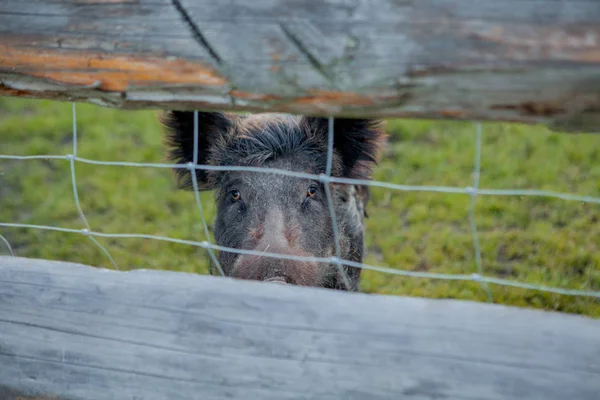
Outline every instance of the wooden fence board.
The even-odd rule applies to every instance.
[[[436,118],[543,123],[555,128],[576,131],[597,131],[600,122],[600,6],[596,0],[324,0],[316,1],[282,0],[172,0],[3,0],[0,4],[0,95],[92,102],[110,107],[135,108],[229,109],[239,111],[275,111],[320,115]]]
[[[470,302],[357,294],[321,289],[295,287],[163,271],[118,272],[74,264],[0,256],[0,398],[9,400],[18,398],[103,399],[395,399],[596,399],[600,390],[600,321],[583,317]]]

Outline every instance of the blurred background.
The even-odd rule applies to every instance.
[[[569,289],[600,290],[600,205],[542,197],[478,195],[475,212],[485,276]],[[368,264],[413,271],[469,274],[477,272],[469,215],[471,198],[464,194],[395,191],[373,187],[367,223]],[[542,127],[511,124],[483,123],[480,189],[537,189],[600,197],[600,135],[553,133]],[[200,241],[205,239],[193,192],[176,191],[173,172],[169,169],[104,166],[75,163],[80,203],[92,229],[99,232],[148,234]],[[473,183],[476,125],[470,122],[389,120],[387,126],[391,144],[374,176],[376,180],[410,185],[469,186]],[[0,160],[0,222],[46,225],[77,229],[84,228],[74,203],[69,163],[65,160]],[[162,146],[163,138],[156,111],[132,111],[116,110],[78,103],[78,157],[104,161],[165,162]],[[0,98],[0,155],[68,154],[72,152],[71,103]],[[208,254],[202,248],[146,239],[97,239],[108,249],[121,270],[140,268],[208,273]],[[113,268],[105,254],[87,238],[78,234],[0,227],[0,232],[10,243],[17,256],[78,262],[99,267]],[[361,283],[363,292],[487,301],[487,293],[478,283],[406,277],[365,270]],[[600,317],[600,299],[559,295],[489,284],[494,303],[563,311]],[[215,215],[211,192],[200,195],[210,230]],[[0,256],[10,253],[4,244],[0,242]]]

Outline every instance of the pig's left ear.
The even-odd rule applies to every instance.
[[[384,122],[380,120],[368,119],[334,118],[334,151],[341,157],[341,176],[356,179],[369,179],[373,168],[379,161],[380,154],[386,142],[386,135],[383,129]],[[303,122],[307,124],[313,133],[325,139],[326,144],[328,138],[329,118],[305,117]]]
[[[160,120],[164,126],[166,132],[165,139],[166,154],[169,161],[174,161],[178,164],[186,164],[192,162],[194,157],[194,111],[169,111],[160,115]],[[198,112],[198,129],[197,160],[200,165],[209,164],[212,152],[219,140],[226,136],[234,123],[233,117],[228,114],[220,112]],[[176,172],[180,189],[190,190],[194,188],[192,175],[189,169],[177,168]],[[214,188],[214,183],[207,170],[197,169],[196,176],[199,190],[210,190]]]

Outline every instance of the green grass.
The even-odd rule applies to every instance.
[[[483,271],[486,275],[535,284],[585,290],[600,290],[600,205],[538,197],[478,196],[476,206],[476,218],[481,246]],[[477,272],[469,219],[470,199],[467,195],[420,192],[403,192],[374,188],[367,230],[368,255],[366,263],[399,269],[444,273],[469,274]],[[193,193],[176,191],[172,171],[166,169],[99,166],[79,163],[75,164],[81,205],[93,230],[109,233],[141,233],[195,240],[205,240]],[[534,188],[600,197],[600,136],[549,133],[545,128],[507,124],[484,124],[480,187],[485,188]],[[468,186],[472,184],[476,132],[472,123],[393,120],[389,121],[390,146],[375,176],[377,180],[412,185]],[[0,161],[0,222],[48,225],[79,229],[84,227],[74,204],[68,160]],[[154,111],[122,111],[80,104],[78,108],[79,147],[78,155],[87,159],[145,162],[163,162],[161,130]],[[71,154],[71,104],[32,100],[0,99],[0,155]],[[208,257],[204,250],[190,246],[142,239],[99,239],[100,243],[108,248],[121,269],[152,268],[207,273]],[[78,262],[111,268],[108,258],[86,237],[75,234],[0,227],[0,233],[10,241],[17,255]],[[403,277],[365,270],[361,284],[365,292],[487,301],[487,293],[478,283]],[[600,317],[599,299],[557,295],[490,284],[493,302],[583,314]],[[211,193],[201,194],[208,222],[211,226],[214,212]],[[8,253],[0,242],[0,254]]]

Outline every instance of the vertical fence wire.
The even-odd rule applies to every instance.
[[[72,102],[72,133],[73,149],[72,154],[67,156],[70,164],[71,180],[75,204],[80,217],[86,228],[83,232],[107,257],[115,269],[118,270],[118,266],[108,250],[93,237],[89,234],[92,230],[84,213],[79,200],[75,170],[75,160],[77,156],[77,147],[78,149],[77,140],[78,136],[77,127],[77,122],[76,103]]]
[[[476,204],[477,192],[479,187],[481,170],[482,129],[481,123],[476,123],[476,129],[475,152],[473,178],[473,186],[470,194],[471,198],[469,213],[469,218],[473,242],[475,261],[476,261],[477,273],[473,275],[473,279],[481,284],[487,295],[489,302],[493,302],[493,297],[490,289],[486,283],[481,281],[483,274],[483,269],[480,243],[476,221]]]
[[[8,250],[10,255],[14,257],[15,255],[15,253],[12,248],[9,242],[4,236],[0,234],[0,241],[2,241],[6,246]]]
[[[342,264],[341,239],[335,210],[334,201],[330,187],[331,183],[330,178],[331,178],[333,161],[334,131],[334,119],[331,115],[328,120],[328,146],[326,172],[325,179],[321,180],[324,184],[329,210],[334,236],[336,256],[332,260],[336,265],[345,287],[349,290],[351,289],[350,280]]]
[[[194,111],[194,137],[193,160],[192,164],[190,166],[190,171],[192,175],[192,182],[195,195],[196,204],[199,211],[205,235],[205,239],[208,244],[212,244],[210,239],[210,235],[204,214],[198,186],[197,175],[196,169],[198,165],[199,130],[198,111]],[[206,248],[213,263],[217,268],[221,276],[225,276],[224,272],[212,248],[208,247]],[[209,268],[209,271],[212,275],[212,268]]]

